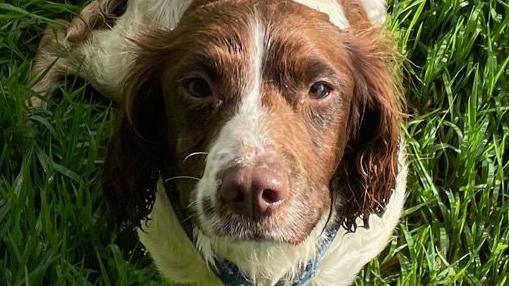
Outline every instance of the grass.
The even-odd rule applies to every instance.
[[[390,0],[390,16],[387,24],[399,40],[401,52],[408,60],[403,63],[409,118],[405,124],[411,173],[404,216],[390,244],[379,258],[368,264],[355,282],[359,285],[509,285],[509,168],[509,5],[506,0]],[[84,1],[78,1],[0,0],[0,285],[165,285],[138,244],[133,244],[128,234],[112,232],[108,226],[105,207],[102,203],[99,176],[114,113],[110,103],[90,96],[81,82],[58,86],[59,97],[44,111],[28,111],[23,103],[30,94],[29,73],[32,58],[44,26],[56,18],[67,17],[79,10]]]

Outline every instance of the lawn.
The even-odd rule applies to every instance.
[[[390,0],[390,15],[387,24],[398,39],[401,53],[406,59],[402,61],[408,118],[403,127],[407,138],[411,173],[404,216],[390,244],[378,258],[365,267],[357,280],[358,285],[509,285],[509,185],[506,179],[509,175],[509,7],[508,0]],[[77,12],[85,1],[0,0],[0,285],[164,285],[142,248],[132,238],[132,232],[114,232],[108,223],[108,214],[102,199],[100,173],[115,111],[111,103],[90,93],[82,81],[71,78],[56,89],[57,95],[46,110],[27,110],[23,103],[31,94],[29,80],[31,61],[43,29],[57,17],[67,17]]]

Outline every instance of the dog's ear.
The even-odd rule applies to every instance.
[[[399,90],[397,82],[399,78],[394,71],[394,57],[393,48],[382,38],[384,33],[377,28],[373,28],[369,30],[353,31],[347,45],[351,58],[351,68],[355,85],[349,120],[349,138],[340,163],[332,183],[332,189],[340,192],[343,203],[340,214],[343,218],[344,226],[351,230],[356,228],[356,219],[361,218],[367,224],[370,213],[381,214],[385,210],[385,206],[394,189],[398,170],[398,151],[400,131],[401,114],[399,106]]]
[[[130,74],[126,79],[122,93],[121,104],[118,112],[116,125],[108,149],[105,161],[104,178],[104,190],[106,198],[115,221],[119,224],[123,224],[139,226],[141,220],[147,219],[154,201],[157,181],[163,168],[163,162],[168,163],[172,158],[169,150],[166,109],[161,87],[164,58],[164,51],[156,49],[157,43],[150,44],[151,41],[158,40],[153,37],[148,37],[136,41],[137,43],[143,41],[143,46],[139,47],[136,59]]]

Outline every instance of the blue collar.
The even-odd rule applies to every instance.
[[[289,284],[292,286],[302,286],[307,284],[313,277],[322,259],[332,243],[341,224],[336,218],[327,223],[323,232],[322,232],[320,244],[315,257],[308,262],[300,275]],[[224,259],[224,260],[215,260],[215,269],[213,266],[212,268],[217,277],[226,285],[231,286],[253,286],[254,284],[242,274],[238,267],[233,263]],[[173,183],[163,179],[167,195],[172,205],[174,211],[182,227],[191,241],[196,244],[193,234],[193,226],[188,215],[185,209],[180,206],[180,197]],[[275,286],[281,286],[287,284],[287,281],[279,281]]]

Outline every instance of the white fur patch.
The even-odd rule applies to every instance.
[[[129,31],[131,27],[138,31],[141,26],[153,24],[165,29],[172,29],[176,27],[185,11],[194,0],[145,0],[141,1],[137,0],[128,1],[128,3],[125,14],[120,17],[116,24],[116,26],[120,25]]]
[[[206,227],[205,231],[209,234],[213,233],[214,226],[224,223],[216,216],[204,217],[202,203],[206,198],[211,201],[212,206],[216,205],[216,194],[220,184],[217,180],[217,174],[229,165],[236,164],[248,164],[253,161],[256,155],[263,153],[268,142],[264,124],[266,113],[261,103],[262,65],[264,53],[265,37],[265,27],[256,19],[250,34],[252,52],[250,59],[250,77],[246,85],[243,97],[236,113],[225,125],[220,132],[218,137],[211,147],[206,160],[206,164],[203,176],[197,185],[196,194],[198,216],[202,225]],[[215,254],[210,240],[200,232],[196,232],[198,248],[209,263],[213,263]]]
[[[265,132],[264,119],[267,113],[261,105],[261,83],[262,61],[264,51],[264,27],[259,23],[255,23],[251,36],[253,50],[250,62],[251,70],[249,73],[251,77],[246,85],[243,98],[240,103],[237,113],[227,122],[220,132],[218,137],[211,147],[207,159],[203,178],[198,185],[198,199],[208,196],[214,197],[217,187],[216,176],[218,172],[228,164],[239,163],[247,163],[252,160],[255,155],[263,151],[268,142]]]
[[[387,14],[386,0],[360,0],[367,14],[369,19],[373,24],[382,25],[385,21]]]
[[[329,16],[329,21],[338,27],[338,28],[343,29],[347,29],[350,25],[348,20],[345,15],[342,7],[337,0],[292,0],[294,1],[326,14]]]

